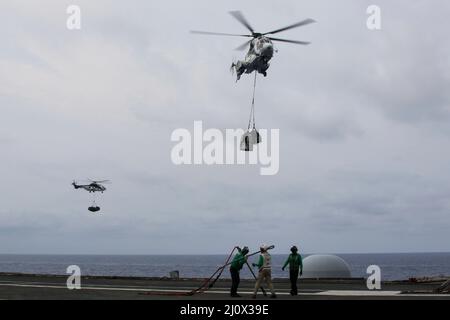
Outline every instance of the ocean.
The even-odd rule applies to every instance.
[[[65,275],[68,265],[78,265],[83,275],[102,276],[126,276],[149,277],[160,277],[169,276],[170,271],[178,270],[181,277],[191,277],[200,278],[209,277],[220,266],[224,263],[227,257],[226,255],[20,255],[0,254],[0,272],[7,272],[38,274],[48,274]],[[393,253],[391,254],[336,254],[349,264],[351,271],[352,277],[367,277],[366,270],[369,265],[378,265],[381,269],[383,280],[403,280],[415,277],[450,276],[450,253]],[[288,278],[288,273],[280,269],[286,258],[286,255],[273,255],[273,278]],[[241,274],[242,279],[252,277],[248,269],[244,268]],[[226,269],[222,276],[227,279],[230,273]],[[249,259],[250,263],[257,260],[257,255]]]

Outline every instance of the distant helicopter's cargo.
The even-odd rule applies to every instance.
[[[91,206],[87,209],[91,212],[96,212],[100,211],[100,207],[96,206]]]

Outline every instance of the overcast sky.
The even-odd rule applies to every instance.
[[[302,251],[312,253],[450,251],[450,43],[448,39],[450,4],[447,0],[375,1],[231,1],[87,1],[33,1],[5,0],[0,5],[0,253],[76,253],[111,254],[226,253],[237,243],[255,248],[261,243],[275,244],[277,253],[286,252],[293,243],[299,245]],[[246,31],[227,11],[241,9],[257,31],[269,31],[306,18],[314,18],[318,23],[279,34],[286,38],[313,42],[309,47],[280,43],[266,78],[259,81],[257,96],[257,126],[268,129],[280,129],[280,170],[277,176],[259,176],[259,166],[174,166],[171,161],[171,133],[178,128],[193,129],[193,120],[202,120],[204,128],[244,128],[247,124],[253,77],[245,75],[238,84],[228,70],[232,61],[246,54],[232,50],[246,39],[190,35],[191,28],[240,34]],[[103,214],[87,212],[92,197],[86,192],[71,188],[72,179],[111,178],[107,192],[97,198]],[[66,7],[72,3],[81,6],[82,30],[70,31],[66,29]],[[366,10],[369,4],[378,4],[382,11],[382,31],[368,31]]]

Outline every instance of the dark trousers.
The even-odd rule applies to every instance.
[[[237,290],[240,282],[240,278],[239,271],[231,267],[230,270],[232,282],[231,291],[231,295],[235,295],[237,294]]]
[[[296,295],[298,294],[297,283],[298,278],[299,274],[299,270],[297,269],[290,269],[290,276],[291,290],[291,294]]]

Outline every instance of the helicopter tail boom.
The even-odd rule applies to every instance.
[[[78,189],[82,187],[78,185],[74,182],[72,184],[74,188],[74,189]]]

